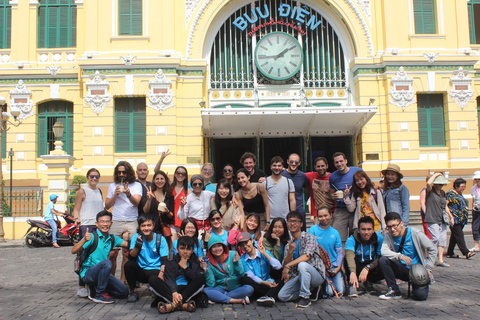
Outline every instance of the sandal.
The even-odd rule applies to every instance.
[[[468,259],[476,255],[476,253],[472,251],[471,251],[466,255],[466,259]]]
[[[475,252],[479,252],[480,250],[479,248],[476,248],[474,247],[469,250],[470,251]]]
[[[167,304],[163,302],[159,302],[158,305],[158,309],[159,313],[163,314],[167,313],[171,313],[174,309],[173,305],[171,304]]]
[[[450,267],[450,266],[449,264],[445,262],[441,262],[440,264],[440,262],[436,262],[435,264],[436,266],[445,267]]]
[[[183,311],[194,312],[196,310],[196,306],[195,301],[192,300],[186,303],[183,303],[182,309]]]
[[[459,258],[461,257],[457,254],[453,254],[455,255],[448,255],[445,257],[450,258]]]

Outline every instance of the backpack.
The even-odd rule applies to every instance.
[[[83,252],[83,250],[79,252],[77,252],[77,255],[73,263],[74,267],[74,272],[80,275],[80,271],[84,262],[88,257],[90,255],[97,249],[98,243],[98,237],[94,235],[96,234],[93,232],[91,234],[93,241],[92,245],[88,248],[87,252]],[[107,239],[109,235],[110,237],[111,247],[110,251],[112,251],[114,246],[114,242],[111,235],[107,233]]]
[[[319,254],[325,266],[326,270],[330,270],[332,265],[331,262],[329,255],[324,248],[319,245],[318,244]]]
[[[153,233],[155,237],[156,243],[156,247],[158,255],[160,256],[160,251],[162,235],[157,233]],[[169,253],[168,260],[171,260],[173,257],[173,250],[169,250]],[[137,257],[133,257],[129,254],[128,256],[129,260],[134,261],[136,261],[138,256],[137,254]],[[131,241],[134,241],[133,237]],[[142,234],[142,237],[144,240],[143,236]],[[136,242],[136,239],[135,240]]]

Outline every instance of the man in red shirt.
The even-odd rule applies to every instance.
[[[330,190],[329,179],[330,173],[327,171],[328,167],[328,163],[326,158],[322,157],[317,157],[314,162],[314,172],[309,172],[305,173],[309,181],[309,186],[311,206],[311,221],[315,223],[315,218],[317,215],[317,208],[324,206],[328,207],[333,214],[334,206],[335,202],[333,200],[330,195]]]

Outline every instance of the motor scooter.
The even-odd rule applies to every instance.
[[[27,221],[30,225],[30,227],[24,236],[25,238],[25,243],[28,247],[32,248],[44,246],[52,246],[52,229],[48,223],[43,220],[36,220],[28,219]],[[54,214],[54,219],[57,226],[57,243],[60,245],[72,245],[78,242],[79,228],[75,225],[75,221],[69,213],[65,212],[63,216],[67,224],[62,228],[58,217]]]

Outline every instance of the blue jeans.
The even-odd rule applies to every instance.
[[[57,226],[55,220],[51,219],[45,221],[50,225],[50,226],[52,229],[52,242],[55,243],[57,242]]]
[[[310,288],[314,288],[320,286],[324,280],[321,275],[319,271],[312,266],[306,262],[300,262],[298,265],[298,269],[299,275],[294,277],[287,281],[283,287],[280,291],[278,295],[278,299],[285,302],[295,300],[301,297],[308,299],[310,298]]]
[[[335,295],[332,288],[332,284],[335,290],[339,295],[344,293],[344,286],[343,275],[342,271],[340,271],[333,277],[327,276],[327,281],[326,292],[328,296],[332,297]]]
[[[244,285],[240,287],[231,291],[226,291],[225,289],[218,287],[205,287],[204,290],[210,300],[214,302],[225,303],[230,303],[230,299],[242,299],[253,294],[254,290],[252,286],[248,285]]]
[[[126,298],[129,292],[128,288],[118,279],[112,275],[110,272],[112,268],[112,262],[107,259],[87,269],[87,270],[83,279],[84,283],[87,285],[96,287],[96,295],[100,295],[106,292],[118,298]]]

